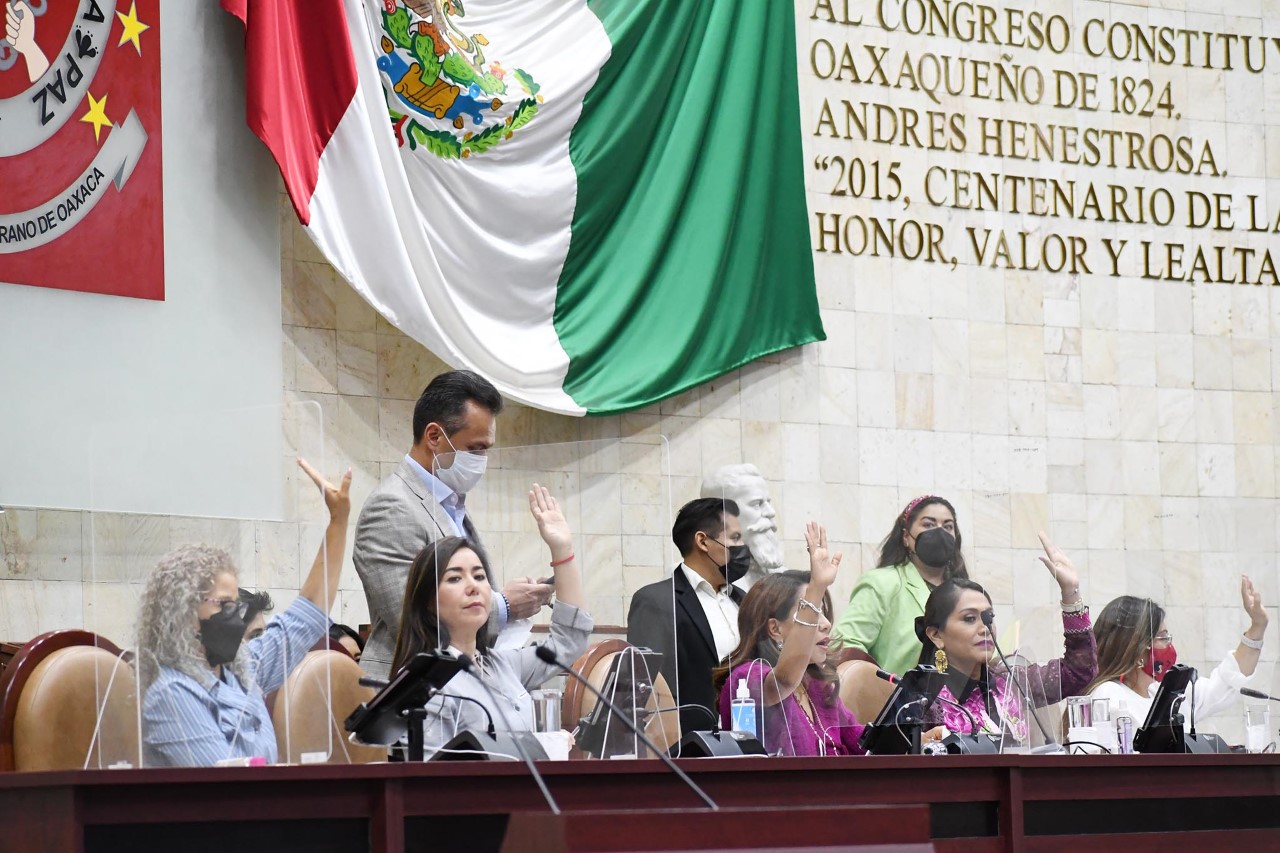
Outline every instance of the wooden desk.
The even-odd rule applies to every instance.
[[[927,805],[931,835],[939,851],[1067,851],[1123,849],[1127,853],[1193,847],[1197,852],[1280,848],[1280,757],[1268,755],[1215,756],[927,756],[802,759],[757,758],[685,760],[680,763],[722,806],[756,810],[766,806]],[[546,812],[547,806],[522,765],[511,763],[467,763],[63,772],[0,775],[0,848],[8,851],[152,849],[231,850],[335,849],[416,850],[499,850],[512,812]],[[687,809],[698,807],[698,798],[656,761],[578,761],[541,764],[551,792],[565,812]]]

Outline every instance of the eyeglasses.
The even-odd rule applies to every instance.
[[[1171,644],[1173,640],[1173,636],[1169,631],[1165,631],[1154,636],[1154,641],[1164,644]]]
[[[217,605],[222,613],[228,615],[233,615],[243,619],[247,612],[248,606],[248,602],[232,599],[224,599],[208,597],[201,597],[199,602]]]

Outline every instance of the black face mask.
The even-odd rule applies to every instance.
[[[956,556],[956,541],[954,536],[943,528],[935,527],[924,531],[915,538],[915,554],[925,565],[938,569],[947,567]]]
[[[206,657],[210,665],[217,666],[229,663],[234,660],[246,631],[247,622],[235,612],[219,611],[209,618],[200,620],[200,639],[206,651]]]
[[[724,566],[719,566],[728,583],[733,583],[746,575],[751,565],[752,560],[749,548],[746,544],[725,546],[726,550],[729,558]]]

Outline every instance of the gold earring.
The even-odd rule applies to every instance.
[[[934,658],[935,668],[941,673],[945,673],[948,669],[948,659],[944,650],[940,648],[935,650]]]

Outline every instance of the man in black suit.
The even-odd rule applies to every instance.
[[[732,584],[750,566],[750,555],[742,540],[737,503],[719,498],[700,498],[681,507],[672,530],[672,537],[683,558],[669,579],[645,586],[633,595],[628,618],[628,642],[663,653],[662,673],[681,708],[679,715],[681,731],[710,730],[718,713],[718,700],[712,681],[712,670],[726,660],[739,641],[737,610],[744,593]]]

